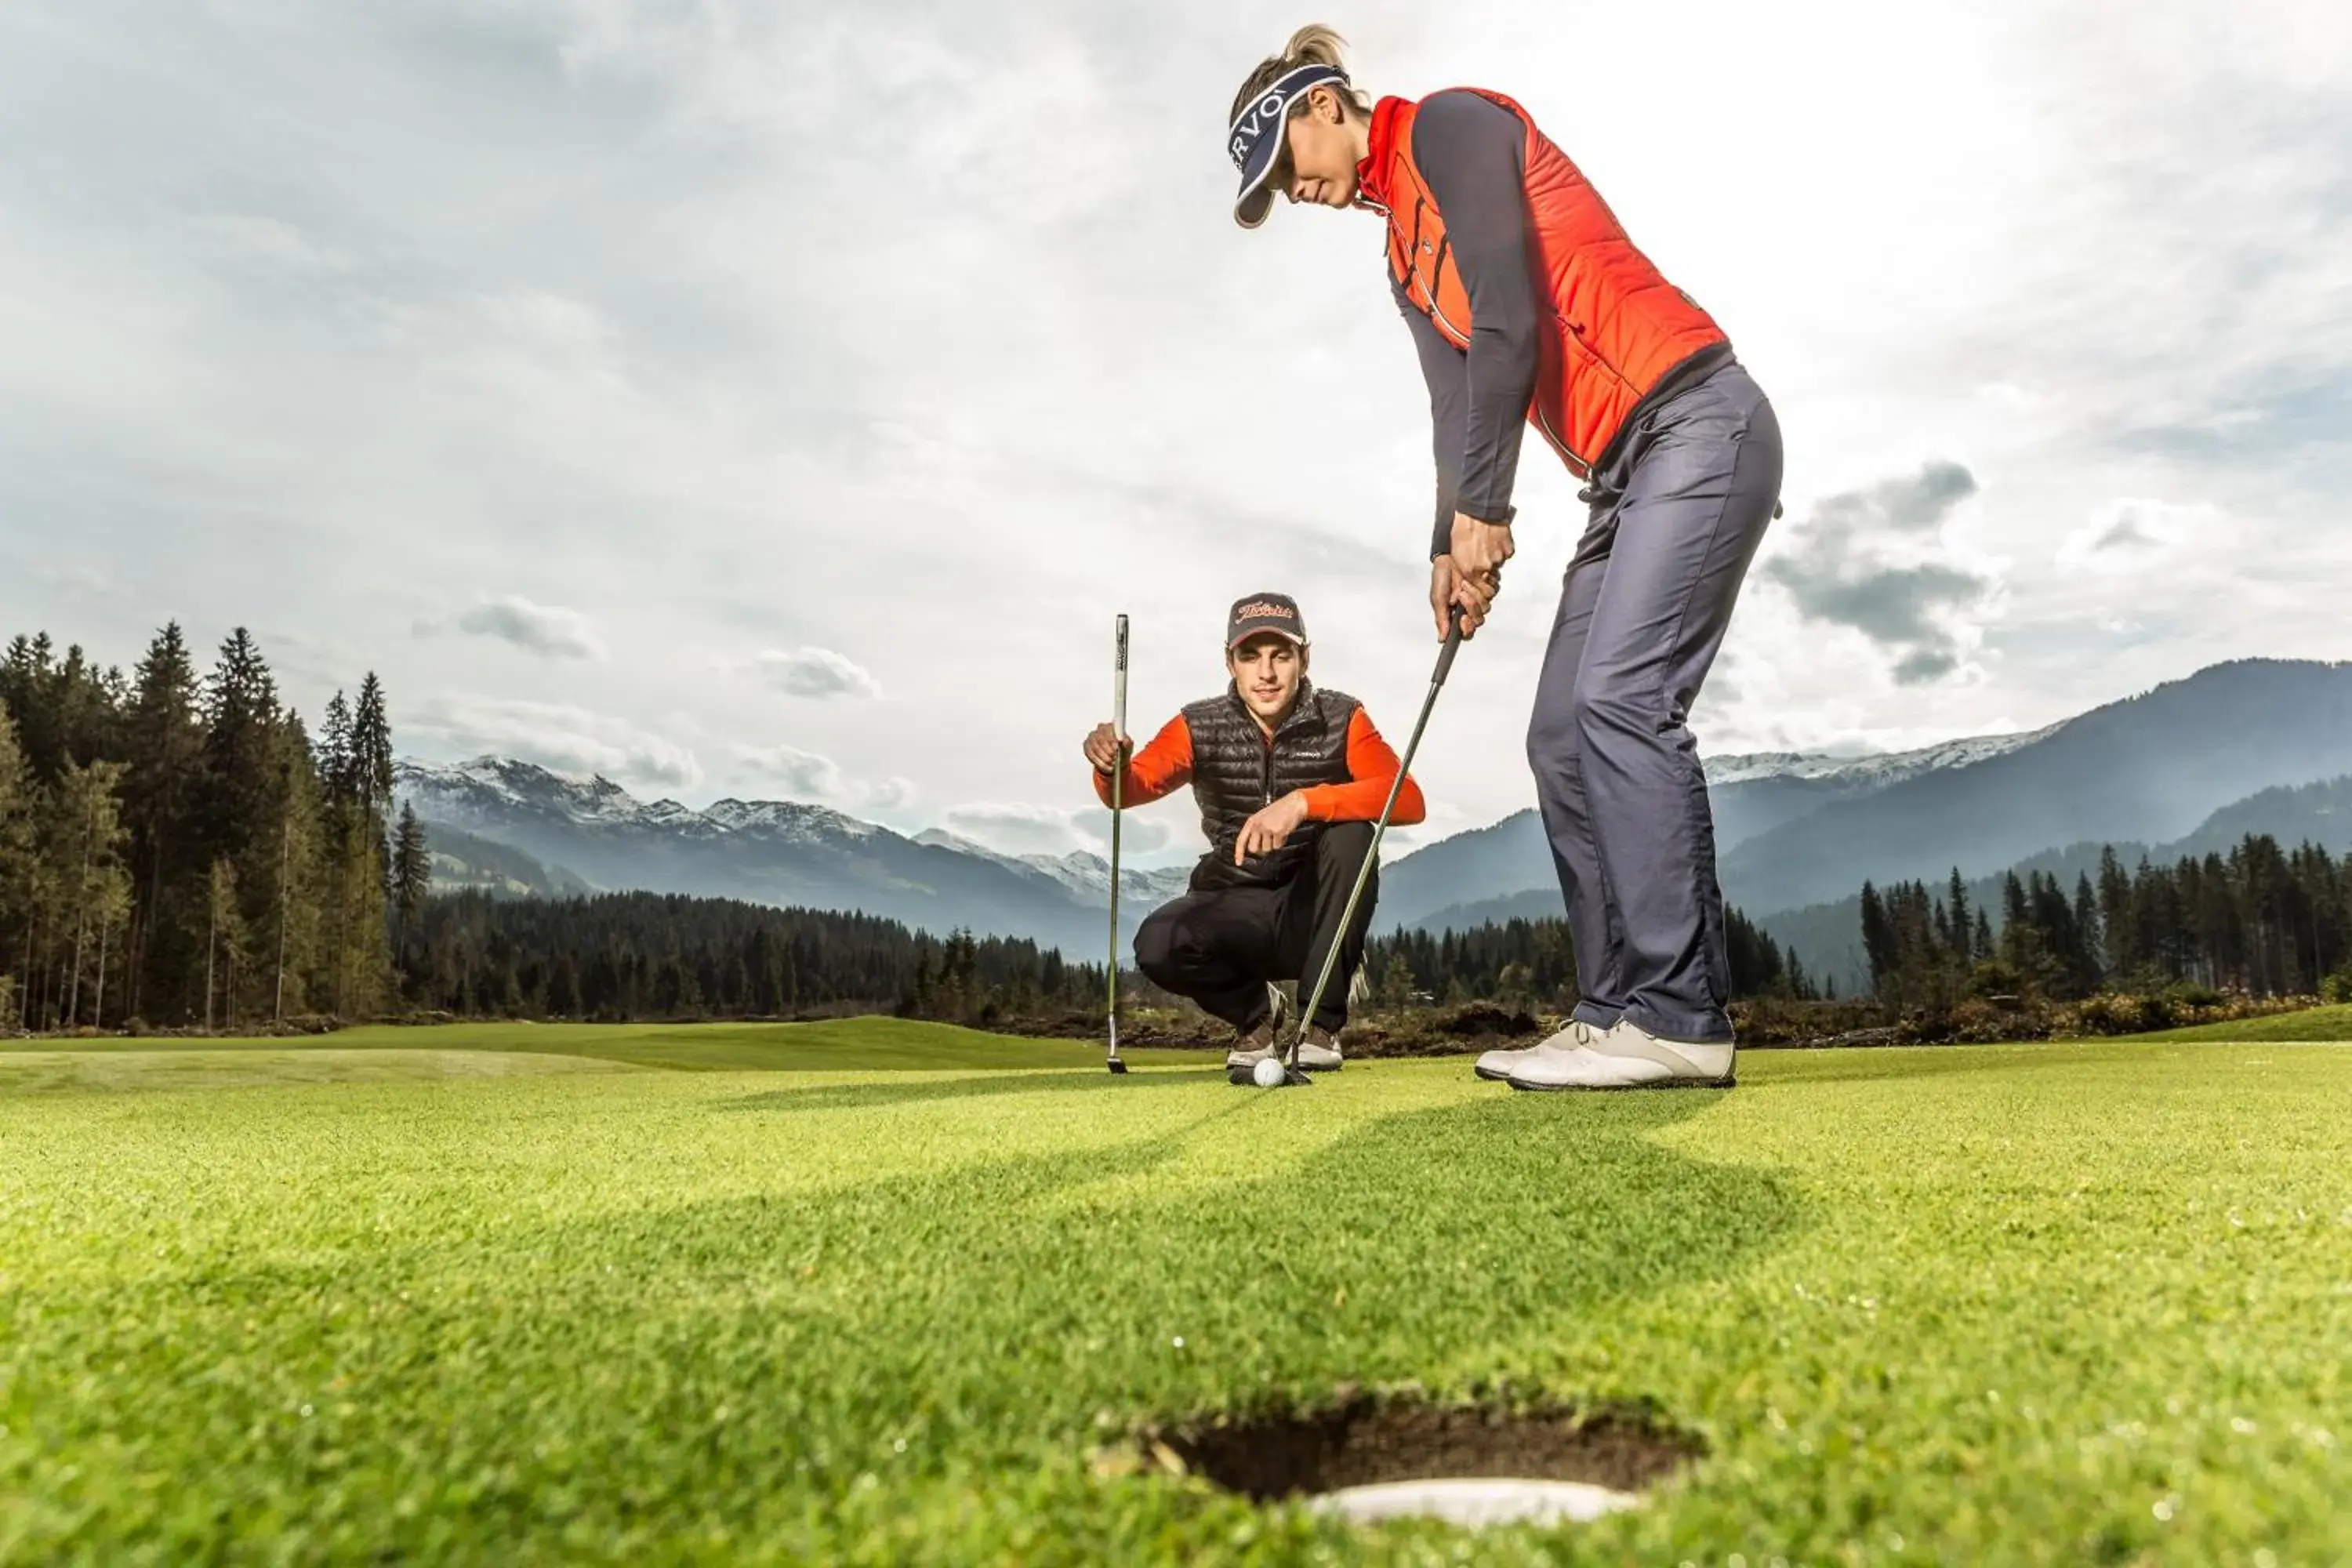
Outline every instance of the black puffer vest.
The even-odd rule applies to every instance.
[[[1343,693],[1318,689],[1303,679],[1297,698],[1269,745],[1263,730],[1231,685],[1223,696],[1191,704],[1183,710],[1192,749],[1192,789],[1212,848],[1195,868],[1192,883],[1195,890],[1224,886],[1277,884],[1287,880],[1312,848],[1323,825],[1309,819],[1279,848],[1234,866],[1234,852],[1241,827],[1255,812],[1296,789],[1349,781],[1346,741],[1358,701]]]

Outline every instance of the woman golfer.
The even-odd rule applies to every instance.
[[[1730,1085],[1735,1074],[1727,950],[1706,786],[1685,717],[1725,635],[1741,581],[1776,507],[1783,460],[1776,415],[1714,321],[1638,250],[1577,167],[1510,98],[1479,89],[1373,101],[1350,84],[1336,34],[1316,26],[1252,71],[1234,101],[1228,151],[1242,174],[1234,216],[1244,228],[1263,223],[1274,199],[1381,214],[1391,289],[1415,341],[1431,402],[1438,485],[1429,599],[1441,636],[1457,606],[1469,637],[1489,614],[1513,549],[1511,492],[1525,420],[1585,483],[1591,518],[1569,567],[1538,686],[1527,749],[1574,941],[1581,997],[1569,1027],[1531,1049],[1486,1053],[1476,1072],[1528,1089]]]

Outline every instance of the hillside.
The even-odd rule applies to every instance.
[[[426,840],[433,862],[432,887],[435,893],[482,889],[502,897],[558,897],[584,895],[597,890],[587,881],[564,868],[549,866],[525,852],[444,824],[425,824]]]
[[[2085,841],[2031,856],[2000,871],[1965,879],[1970,902],[1988,912],[1998,928],[2002,910],[2000,892],[2005,875],[2048,874],[2071,889],[2078,876],[2096,877],[2103,851],[2110,846],[2127,869],[2144,858],[2159,866],[2211,854],[2227,855],[2249,835],[2269,835],[2289,850],[2308,841],[2339,857],[2352,852],[2352,775],[2305,786],[2268,789],[2221,808],[2179,840],[2153,846],[2137,840]],[[1784,947],[1795,952],[1811,973],[1834,978],[1843,993],[1866,985],[1867,973],[1861,948],[1859,884],[1855,891],[1841,899],[1771,914],[1761,922]],[[1922,866],[1904,874],[1900,880],[1925,880],[1938,888],[1949,876]]]
[[[2051,847],[2087,841],[2168,843],[2183,838],[2220,808],[2276,786],[2299,785],[2352,772],[2352,665],[2254,660],[2223,665],[2083,715],[2028,746],[1962,767],[1923,773],[1867,795],[1824,807],[1742,843],[1723,857],[1719,876],[1731,900],[1768,921],[1772,912],[1842,898],[1867,880],[1903,879],[1958,865],[1969,877],[1995,872]]]
[[[1863,881],[1942,875],[1957,863],[1969,876],[1994,874],[2026,858],[2080,842],[2177,844],[2233,802],[2265,820],[2275,807],[2256,796],[2352,773],[2352,665],[2252,659],[2217,667],[2037,731],[1967,740],[1885,757],[1843,759],[1804,753],[1769,753],[1708,760],[1722,883],[1731,901],[1759,918],[1849,898]],[[1517,895],[1539,891],[1557,902],[1555,876],[1537,814],[1526,810],[1494,825],[1426,846],[1383,870],[1380,927],[1417,927],[1521,906]],[[2244,829],[2217,822],[2218,844],[2236,841]]]
[[[2033,743],[2049,731],[1972,737],[1903,752],[1855,757],[1801,752],[1732,754],[1705,760],[1719,855],[1772,829],[1838,802],[1858,798],[1929,772],[1964,766]],[[1383,868],[1378,924],[1383,930],[1402,927],[1437,929],[1457,909],[1481,910],[1502,902],[1521,912],[1527,903],[1516,895],[1538,891],[1558,905],[1558,884],[1538,814],[1530,807],[1491,826],[1443,839]]]
[[[643,804],[605,778],[571,779],[513,759],[486,758],[450,767],[403,762],[396,768],[396,791],[431,827],[509,847],[598,887],[740,899],[775,906],[862,910],[938,933],[962,926],[981,934],[1031,937],[1078,955],[1098,951],[1106,940],[1107,877],[1099,891],[1085,889],[1080,872],[1066,866],[1049,869],[942,843],[924,843],[822,806],[790,802],[724,800],[698,812],[669,799]],[[1129,931],[1148,910],[1150,882],[1123,879],[1122,923]]]

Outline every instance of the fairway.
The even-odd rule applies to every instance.
[[[1102,1071],[1099,1046],[862,1021],[749,1028],[497,1026],[349,1032],[326,1045],[0,1051],[0,1562],[1454,1562],[1465,1537],[1431,1523],[1360,1531],[1120,1462],[1135,1423],[1411,1384],[1434,1397],[1647,1405],[1708,1451],[1638,1510],[1590,1524],[1483,1534],[1480,1563],[2326,1563],[2352,1551],[2352,1045],[2137,1043],[1747,1054],[1730,1093],[1518,1096],[1471,1079],[1468,1059],[1359,1064],[1300,1091],[1234,1089],[1208,1055],[1140,1053],[1124,1079]]]
[[[571,1057],[677,1070],[856,1071],[1094,1067],[1099,1071],[1106,1054],[1101,1042],[1003,1036],[936,1023],[865,1016],[844,1021],[790,1024],[593,1024],[469,1023],[430,1027],[377,1026],[343,1030],[331,1037],[331,1048],[345,1051],[454,1051]],[[217,1039],[115,1038],[77,1042],[74,1050],[136,1054],[181,1050],[285,1053],[290,1042],[282,1038]],[[1122,1058],[1133,1065],[1205,1064],[1223,1058],[1216,1053],[1122,1047]]]

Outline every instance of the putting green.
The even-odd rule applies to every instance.
[[[1357,1065],[1303,1091],[1232,1089],[1211,1059],[1172,1057],[1115,1079],[1092,1048],[883,1023],[808,1026],[822,1036],[667,1029],[608,1046],[555,1030],[396,1031],[402,1049],[287,1049],[0,1053],[0,1562],[278,1561],[1450,1562],[1465,1537],[1428,1522],[1355,1528],[1300,1508],[1266,1509],[1118,1462],[1118,1440],[1135,1419],[1315,1398],[1345,1383],[1653,1405],[1711,1451],[1639,1509],[1586,1523],[1480,1535],[1479,1562],[2334,1562],[2352,1552],[2352,1047],[2129,1044],[1751,1054],[1731,1093],[1519,1096],[1471,1079],[1466,1060]],[[488,1047],[525,1050],[538,1070],[483,1070]],[[803,1071],[723,1070],[739,1049]]]

